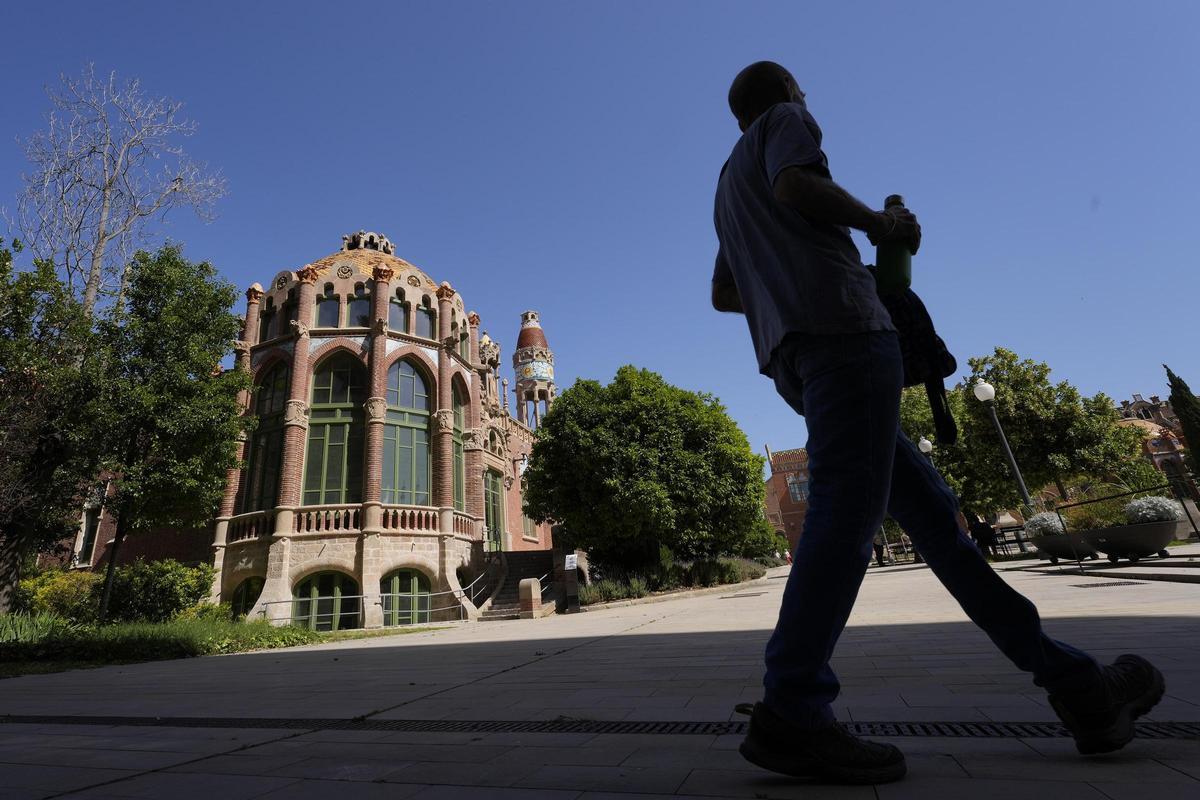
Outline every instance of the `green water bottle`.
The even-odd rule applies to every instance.
[[[877,248],[875,276],[877,284],[877,291],[882,294],[888,294],[905,290],[911,286],[911,263],[912,253],[907,243],[899,241],[889,241],[878,244]],[[891,195],[885,199],[884,209],[904,206],[903,196]]]

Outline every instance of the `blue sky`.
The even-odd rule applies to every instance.
[[[914,264],[914,282],[959,363],[1001,345],[1042,361],[1086,392],[1165,394],[1164,361],[1200,389],[1196,320],[1200,289],[1195,233],[1200,227],[1200,116],[1195,55],[1200,6],[1190,2],[892,3],[609,2],[599,3],[6,3],[0,65],[0,204],[11,206],[25,162],[14,139],[38,129],[47,106],[41,87],[90,61],[183,101],[200,127],[188,150],[223,170],[231,189],[210,226],[177,214],[163,231],[243,287],[337,250],[342,234],[362,228],[387,233],[403,257],[457,287],[510,357],[523,309],[540,310],[563,388],[580,376],[607,381],[626,362],[653,369],[680,386],[716,394],[759,450],[803,445],[805,428],[758,374],[743,320],[711,311],[707,298],[715,240],[710,215],[715,176],[739,133],[724,103],[729,80],[744,64],[767,57],[794,71],[823,130],[834,178],[871,205],[898,191],[922,220],[925,242]]]

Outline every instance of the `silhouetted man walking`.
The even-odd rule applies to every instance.
[[[900,779],[907,771],[903,755],[893,746],[859,740],[835,722],[830,705],[841,688],[828,662],[852,608],[871,553],[872,539],[887,513],[900,523],[937,576],[972,619],[1020,669],[1031,672],[1084,753],[1118,750],[1133,737],[1133,720],[1156,704],[1165,690],[1162,675],[1142,657],[1126,655],[1103,669],[1088,654],[1044,636],[1036,608],[999,578],[959,526],[957,500],[926,458],[898,429],[903,370],[897,335],[848,230],[863,230],[873,242],[904,241],[915,251],[922,235],[916,217],[901,207],[877,213],[833,182],[817,126],[793,77],[777,63],[757,62],[735,77],[728,101],[743,133],[721,173],[713,215],[720,245],[711,289],[715,309],[745,313],[761,371],[772,378],[780,395],[807,421],[811,490],[808,510],[774,632],[767,646],[764,700],[755,705],[742,755],[752,762],[775,772],[839,782],[872,783]]]

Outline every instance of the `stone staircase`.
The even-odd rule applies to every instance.
[[[520,606],[519,601],[519,586],[522,580],[528,578],[539,579],[553,570],[553,551],[521,551],[519,552],[504,552],[507,569],[503,582],[491,605],[480,616],[480,621],[519,619]]]

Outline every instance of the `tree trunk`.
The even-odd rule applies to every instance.
[[[0,614],[12,613],[20,577],[21,553],[14,536],[2,536],[0,540]]]
[[[1066,488],[1063,483],[1062,479],[1057,475],[1055,475],[1054,481],[1061,498],[1065,503],[1068,499],[1068,493]]]
[[[102,207],[86,285],[83,308],[85,317],[92,318],[102,279],[103,259],[107,241],[107,226],[111,200],[111,188],[105,187],[103,194]]]
[[[112,589],[115,577],[115,572],[119,547],[125,536],[127,528],[125,514],[118,516],[116,529],[112,546],[109,552],[98,617],[102,623],[107,621]]]

